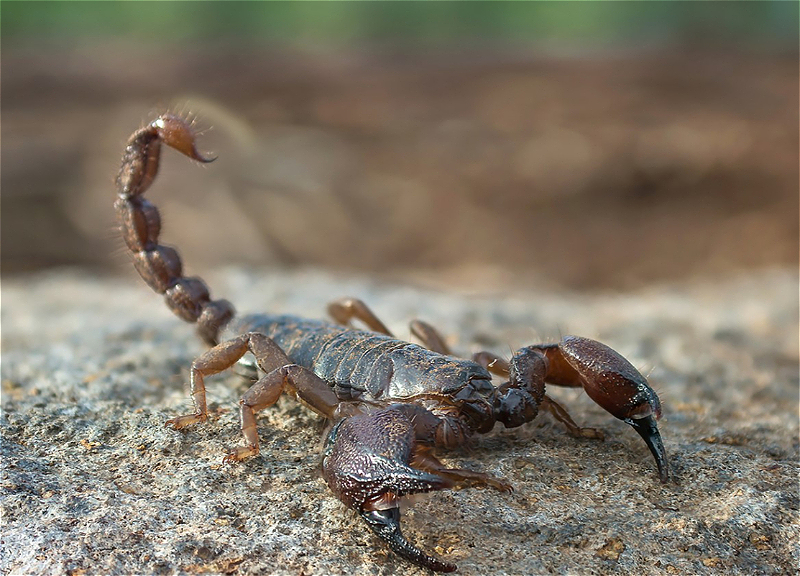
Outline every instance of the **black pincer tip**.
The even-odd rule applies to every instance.
[[[645,442],[650,450],[656,462],[660,478],[662,483],[666,483],[670,481],[671,477],[664,447],[657,425],[655,417],[652,414],[645,417],[639,418],[627,418],[623,420],[632,426]]]

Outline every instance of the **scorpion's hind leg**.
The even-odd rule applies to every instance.
[[[343,419],[333,428],[327,439],[322,462],[323,476],[335,495],[344,503],[358,512],[375,534],[385,541],[392,550],[404,559],[435,571],[452,572],[457,566],[428,555],[407,540],[401,531],[399,501],[403,496],[453,487],[456,483],[450,478],[413,467],[413,462],[417,448],[414,426],[410,419],[399,410],[388,408]]]
[[[588,396],[612,415],[633,427],[646,443],[656,462],[661,481],[666,482],[671,478],[665,450],[656,421],[661,417],[661,407],[659,398],[636,368],[621,355],[604,344],[582,337],[566,336],[557,344],[537,345],[524,348],[515,353],[511,363],[511,377],[513,382],[517,366],[523,366],[542,357],[546,360],[546,372],[543,379],[550,384],[571,387],[583,387]]]
[[[190,376],[191,395],[195,408],[195,413],[168,420],[166,425],[177,430],[207,419],[207,407],[204,382],[204,377],[218,373],[232,366],[248,351],[252,352],[258,365],[266,374],[245,392],[240,401],[240,413],[242,432],[247,445],[229,450],[224,462],[236,462],[259,453],[259,443],[254,413],[275,403],[284,390],[294,394],[306,405],[326,417],[331,418],[339,401],[330,387],[310,370],[292,363],[276,343],[263,334],[255,332],[249,332],[212,348],[199,357],[192,365]]]
[[[393,335],[386,326],[362,300],[353,298],[343,298],[328,304],[328,314],[339,324],[348,326],[353,319],[357,319],[364,323],[372,331],[391,336]]]
[[[337,323],[348,326],[353,319],[358,319],[372,330],[389,336],[393,335],[386,326],[362,300],[351,298],[345,298],[332,302],[328,306],[328,313]],[[447,356],[452,354],[444,339],[436,329],[429,324],[420,320],[413,320],[410,325],[411,332],[430,350]]]
[[[411,321],[410,328],[412,334],[416,337],[430,350],[437,353],[450,356],[453,355],[452,352],[442,336],[434,327],[427,323],[418,319]]]

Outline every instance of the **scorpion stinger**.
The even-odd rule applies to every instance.
[[[161,227],[159,211],[155,206],[143,198],[158,172],[162,142],[194,160],[204,163],[212,162],[215,158],[203,156],[196,148],[194,134],[189,124],[178,116],[165,114],[132,135],[128,142],[116,182],[119,196],[115,204],[123,238],[133,257],[134,266],[146,283],[156,292],[164,295],[169,308],[184,321],[197,322],[199,335],[209,344],[217,344],[219,332],[235,314],[234,306],[226,300],[211,300],[207,286],[200,278],[183,276],[181,259],[175,249],[158,243]]]

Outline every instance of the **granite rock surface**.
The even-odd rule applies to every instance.
[[[575,390],[549,388],[580,424],[603,429],[606,441],[573,439],[547,414],[516,430],[497,428],[465,449],[443,455],[448,463],[505,477],[516,487],[513,495],[477,490],[439,492],[416,501],[403,516],[406,535],[423,549],[457,563],[461,574],[795,574],[800,564],[798,498],[798,280],[796,270],[775,270],[721,280],[662,285],[624,294],[557,293],[544,290],[480,296],[412,287],[314,271],[264,273],[234,269],[207,275],[215,295],[230,298],[241,311],[292,312],[320,318],[329,299],[349,295],[365,299],[399,337],[408,337],[407,321],[418,316],[439,327],[460,354],[486,349],[505,354],[520,346],[576,333],[602,340],[619,351],[648,376],[665,406],[661,429],[677,483],[661,485],[647,449],[636,434]],[[319,449],[326,422],[287,397],[259,417],[262,455],[238,466],[221,466],[224,447],[239,444],[237,402],[247,383],[230,373],[208,379],[210,420],[183,433],[164,428],[164,420],[188,412],[187,367],[204,348],[189,326],[173,318],[156,296],[133,278],[102,278],[75,269],[7,279],[2,285],[2,455],[0,571],[4,574],[426,574],[389,553],[355,516],[330,494],[319,474]]]

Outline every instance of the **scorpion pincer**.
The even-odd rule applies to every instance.
[[[202,279],[183,276],[181,260],[175,249],[159,244],[160,218],[157,208],[142,197],[156,177],[162,143],[201,163],[213,161],[197,151],[192,126],[180,116],[165,114],[133,134],[128,142],[117,181],[118,197],[115,206],[124,240],[132,254],[136,270],[153,290],[164,295],[167,305],[183,320],[196,323],[200,337],[212,347],[193,362],[189,375],[194,412],[170,420],[165,424],[177,430],[208,419],[204,378],[230,368],[250,351],[261,375],[240,399],[240,416],[244,445],[230,449],[223,462],[233,463],[260,453],[255,413],[274,404],[284,391],[294,395],[305,405],[334,423],[323,450],[322,471],[329,488],[345,505],[357,511],[374,533],[402,558],[435,571],[452,572],[457,566],[426,554],[406,539],[400,529],[399,499],[407,495],[457,487],[486,487],[510,492],[509,483],[488,474],[444,466],[432,453],[435,448],[457,448],[476,434],[488,432],[499,422],[510,428],[533,420],[543,407],[577,437],[602,438],[600,430],[578,427],[563,407],[545,394],[545,384],[582,388],[599,406],[633,427],[650,448],[663,483],[671,477],[657,424],[661,412],[659,399],[644,377],[624,358],[605,344],[569,335],[556,344],[541,344],[521,348],[507,361],[488,352],[478,352],[470,361],[454,357],[437,331],[421,321],[412,322],[412,331],[425,347],[396,339],[363,302],[349,298],[328,305],[335,323],[283,315],[247,315],[236,321],[233,306],[225,300],[212,300]],[[361,320],[370,330],[356,330],[349,326],[353,319]],[[492,374],[504,377],[504,384],[493,386]]]

